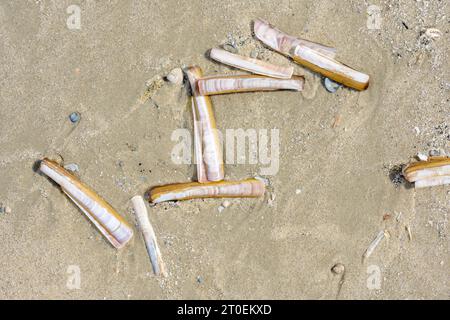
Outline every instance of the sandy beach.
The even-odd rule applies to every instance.
[[[35,1],[3,1],[0,5],[0,84],[0,207],[9,209],[0,213],[0,299],[450,299],[450,243],[449,239],[450,185],[420,189],[391,182],[394,168],[409,163],[418,153],[445,152],[450,156],[450,3],[446,1],[319,0],[209,1]],[[219,130],[239,129],[279,133],[279,167],[273,174],[261,174],[264,163],[225,164],[225,179],[236,181],[260,175],[268,184],[265,196],[257,199],[229,199],[230,205],[221,211],[222,198],[161,203],[148,209],[168,272],[167,278],[155,276],[129,200],[155,186],[194,180],[196,166],[173,162],[174,130],[193,130],[190,99],[186,81],[181,86],[161,80],[155,89],[147,86],[165,77],[171,70],[199,64],[207,76],[246,73],[208,59],[207,50],[229,44],[240,54],[284,66],[294,66],[294,74],[306,77],[303,92],[286,91],[239,93],[211,97]],[[370,75],[370,88],[361,92],[342,87],[335,94],[326,91],[320,76],[268,48],[252,35],[252,21],[260,16],[286,33],[337,48],[337,60]],[[36,168],[36,162],[47,157],[78,165],[78,177],[112,204],[134,230],[134,238],[121,250],[114,249],[67,197]],[[387,235],[369,258],[362,260],[363,253],[381,230]],[[79,28],[70,28],[68,6],[80,8]],[[74,111],[82,116],[75,125],[68,117]],[[339,262],[345,268],[339,275],[331,270]],[[374,8],[379,10],[378,20],[372,21]],[[79,281],[73,286],[74,273]]]

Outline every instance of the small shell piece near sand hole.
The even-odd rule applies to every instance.
[[[292,77],[294,69],[293,67],[286,67],[274,65],[264,61],[246,57],[231,53],[227,51],[221,49],[213,48],[210,52],[210,58],[221,63],[237,68],[256,74],[263,75],[276,78],[288,79]]]
[[[310,69],[334,81],[342,84],[353,89],[361,91],[367,89],[369,85],[369,76],[361,72],[355,70],[331,58],[306,46],[298,45],[293,50],[292,59],[301,65]]]
[[[161,257],[161,255],[154,230],[149,220],[148,216],[148,212],[144,201],[141,196],[136,196],[131,199],[138,224],[143,235],[148,254],[153,268],[154,273],[157,275],[167,276],[167,273],[165,265]]]
[[[420,161],[412,163],[407,166],[403,169],[403,174],[405,178],[408,182],[415,182],[415,188],[419,188],[442,185],[450,184],[450,157],[442,156],[438,156],[436,157],[431,157],[426,161]]]
[[[257,75],[235,75],[231,76],[217,76],[201,78],[197,82],[199,93],[204,96],[234,93],[258,91],[268,91],[285,90],[302,91],[304,84],[304,77],[300,76],[294,76],[289,79],[281,79]]]
[[[149,200],[153,203],[158,203],[168,201],[185,200],[199,198],[234,198],[259,197],[263,195],[265,191],[265,184],[261,181],[257,179],[249,179],[241,181],[225,181],[202,183],[195,182],[174,184],[152,188],[149,192]]]
[[[201,153],[205,168],[206,176],[207,181],[223,181],[224,175],[223,154],[213,110],[212,102],[210,97],[199,94],[198,89],[198,81],[203,75],[202,70],[197,66],[192,66],[186,69],[186,73],[191,87],[195,112],[194,121],[197,121],[199,134],[201,138],[201,144],[202,148]]]
[[[115,248],[120,249],[132,238],[133,232],[131,228],[121,216],[117,213],[115,209],[94,191],[83,183],[75,176],[55,162],[45,158],[40,162],[40,170],[59,185],[64,193],[74,202],[89,219],[110,242]]]
[[[373,252],[378,246],[381,242],[386,236],[386,234],[387,234],[385,230],[381,230],[376,237],[370,244],[363,255],[363,260],[364,260],[370,257]]]
[[[291,56],[292,49],[298,45],[302,45],[308,47],[329,57],[334,58],[336,54],[336,49],[326,46],[310,41],[298,38],[288,35],[262,19],[259,18],[254,21],[254,32],[256,37],[266,45],[278,52],[282,54],[287,56]]]

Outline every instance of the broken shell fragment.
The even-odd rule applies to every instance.
[[[175,84],[179,85],[183,83],[183,70],[182,72],[181,68],[174,68],[167,74],[166,79],[173,84]]]
[[[138,224],[142,232],[147,250],[153,269],[154,273],[157,275],[167,276],[167,273],[165,265],[161,257],[160,249],[159,248],[154,230],[149,220],[148,216],[148,212],[146,208],[144,200],[141,196],[136,196],[131,199]]]
[[[120,249],[132,238],[133,232],[131,228],[121,216],[117,213],[115,209],[94,191],[83,183],[75,176],[55,162],[45,158],[40,162],[40,171],[56,182],[67,196],[71,199],[110,242],[115,248]]]
[[[366,250],[363,255],[363,261],[371,256],[371,255],[385,237],[386,237],[387,233],[386,231],[382,230],[381,230],[373,241],[371,242]]]
[[[262,19],[256,19],[254,22],[254,32],[256,37],[265,44],[274,50],[282,54],[287,56],[291,56],[292,49],[299,45],[305,46],[310,48],[332,59],[336,56],[336,49],[321,44],[306,40],[298,38],[288,35],[281,31]]]
[[[231,53],[227,51],[221,49],[213,48],[210,52],[211,59],[215,60],[224,64],[237,68],[251,72],[251,73],[263,75],[276,78],[288,79],[292,77],[294,67],[286,67],[274,65],[261,60],[246,57]]]
[[[199,198],[221,198],[244,197],[259,197],[263,195],[265,191],[265,186],[263,182],[257,179],[248,179],[241,181],[229,181],[211,182],[202,184],[197,182],[174,184],[152,188],[149,193],[151,203],[158,203],[168,201],[185,200]]]
[[[328,78],[324,78],[324,85],[327,91],[331,93],[335,93],[341,86],[340,84],[335,82],[332,80]]]
[[[408,182],[414,182],[416,188],[420,188],[434,186],[450,184],[450,157],[437,156],[435,157],[431,157],[426,161],[420,161],[409,164],[403,171],[403,175]]]
[[[303,45],[298,45],[293,49],[292,56],[294,61],[336,82],[340,83],[357,90],[366,90],[369,84],[369,76],[361,72],[355,70],[321,53]]]
[[[210,97],[201,95],[198,91],[197,80],[203,76],[201,69],[197,66],[192,66],[187,69],[186,73],[191,86],[195,110],[195,116],[194,121],[198,120],[198,127],[199,135],[201,138],[201,145],[202,149],[201,153],[205,168],[207,181],[220,181],[224,178],[223,155],[222,146],[220,142],[212,105]]]
[[[216,76],[199,79],[197,83],[199,91],[201,95],[213,95],[233,93],[257,91],[264,91],[287,90],[302,91],[304,84],[304,78],[301,76],[294,76],[289,79],[280,79],[256,75],[235,75],[233,76]]]

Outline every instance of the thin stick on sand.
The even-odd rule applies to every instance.
[[[154,273],[159,276],[160,275],[166,277],[167,273],[166,268],[161,256],[154,230],[148,218],[148,213],[143,198],[140,196],[136,196],[131,199],[140,229],[142,231],[148,254],[153,268]]]

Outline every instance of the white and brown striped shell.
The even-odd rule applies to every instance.
[[[266,91],[285,90],[302,91],[304,84],[304,78],[301,76],[294,76],[289,79],[280,79],[256,75],[235,75],[231,76],[217,76],[207,77],[199,79],[197,83],[198,89],[201,95],[214,95],[232,93],[258,91]]]
[[[292,77],[293,73],[293,67],[286,67],[274,65],[270,63],[260,60],[246,57],[231,53],[225,50],[214,48],[210,52],[210,57],[214,60],[230,66],[244,70],[252,73],[271,77],[275,78],[288,79]]]
[[[108,240],[115,248],[120,249],[133,237],[133,230],[111,205],[102,198],[94,191],[65,169],[55,162],[48,159],[43,159],[40,164],[40,170],[59,185],[63,191],[81,210]]]

